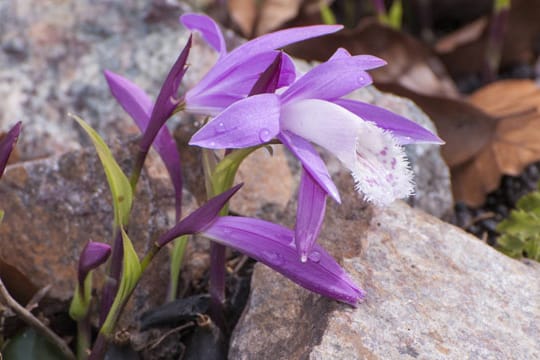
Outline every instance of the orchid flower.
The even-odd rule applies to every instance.
[[[208,115],[215,115],[233,103],[246,97],[250,92],[262,72],[273,62],[277,54],[275,50],[293,43],[335,32],[342,29],[342,25],[322,25],[292,28],[268,34],[247,42],[227,54],[223,36],[217,24],[208,16],[199,14],[185,14],[180,17],[180,21],[187,29],[200,32],[204,40],[219,53],[219,57],[215,65],[201,80],[198,84],[187,92],[185,96],[185,107],[186,111]],[[296,74],[294,64],[289,57],[285,56],[281,67],[278,87],[287,86],[295,80]]]
[[[157,244],[163,246],[176,237],[187,234],[200,234],[214,241],[237,250],[263,263],[303,287],[316,293],[350,304],[354,306],[365,297],[365,293],[354,284],[347,274],[323,248],[315,244],[305,264],[298,261],[293,231],[282,226],[258,219],[227,216],[219,216],[219,211],[242,185],[237,185],[231,189],[213,198],[182,220],[174,227],[158,239]]]
[[[299,78],[280,94],[260,94],[243,99],[232,104],[202,128],[192,138],[189,144],[213,149],[226,148],[241,148],[263,144],[277,137],[303,164],[303,177],[301,182],[295,239],[298,252],[302,261],[306,261],[317,236],[324,213],[325,196],[329,195],[340,203],[339,195],[324,163],[311,143],[318,144],[333,154],[351,171],[358,191],[368,200],[378,205],[386,205],[398,198],[408,197],[413,191],[412,176],[401,144],[413,142],[442,143],[438,137],[412,121],[375,106],[341,98],[356,89],[369,85],[372,81],[366,71],[384,65],[384,60],[366,55],[351,56],[341,49],[330,59]]]

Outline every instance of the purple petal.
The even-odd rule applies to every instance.
[[[111,251],[111,246],[107,244],[98,242],[93,242],[91,241],[87,243],[82,251],[79,259],[78,276],[79,285],[81,289],[84,287],[83,284],[87,275],[91,271],[95,269],[106,261],[110,255]]]
[[[363,70],[369,70],[384,65],[384,61],[373,56],[367,55],[358,55],[349,57],[340,58],[322,63],[308,72],[294,83],[283,93],[281,98],[284,103],[293,100],[299,100],[311,98],[330,100],[339,98],[357,89],[368,85],[372,83],[372,78]]]
[[[444,141],[430,131],[410,120],[406,118],[384,109],[377,106],[357,101],[345,99],[340,99],[333,102],[343,107],[367,121],[373,122],[380,128],[390,131],[398,140],[401,144],[405,144],[421,142],[439,144],[444,144]]]
[[[219,218],[203,231],[203,235],[219,243],[233,248],[263,263],[303,287],[314,292],[354,306],[365,297],[364,292],[355,285],[348,275],[323,248],[315,244],[312,251],[308,257],[308,261],[304,263],[298,260],[298,254],[293,242],[293,232],[289,229],[263,220],[238,217],[225,216]]]
[[[272,64],[279,52],[277,51],[269,51],[269,52],[258,54],[252,57],[244,59],[233,67],[226,69],[222,69],[220,61],[214,67],[196,86],[188,91],[186,95],[186,110],[191,112],[212,115],[216,115],[222,111],[233,103],[246,97],[251,91],[263,72]],[[282,75],[280,76],[279,87],[287,85],[294,81],[295,77],[294,65],[289,57],[286,56],[282,65]]]
[[[332,61],[334,60],[348,58],[352,56],[349,51],[343,48],[338,48],[335,52],[328,60],[328,61]]]
[[[134,120],[141,132],[144,133],[148,125],[152,111],[152,102],[146,93],[135,84],[123,77],[110,71],[105,70],[105,77],[113,95],[124,109]],[[159,131],[153,143],[154,147],[162,159],[168,171],[172,183],[175,190],[175,207],[177,220],[179,220],[181,213],[182,191],[183,182],[180,159],[176,144],[169,131],[166,127],[162,127]]]
[[[235,148],[241,148],[258,145],[269,141],[279,133],[279,127],[280,105],[278,96],[274,94],[262,94],[246,98],[235,103],[221,113],[192,136],[189,144],[212,149]]]
[[[303,165],[305,170],[309,172],[313,178],[324,190],[328,194],[339,203],[341,202],[339,193],[328,172],[326,166],[313,146],[306,140],[290,132],[282,131],[278,137],[281,142],[300,160]]]
[[[110,90],[112,94],[122,107],[135,121],[139,128],[143,130],[147,127],[152,111],[153,103],[149,96],[138,86],[129,80],[108,70],[104,70],[104,74]]]
[[[294,239],[299,256],[302,262],[306,262],[319,234],[324,217],[326,206],[326,191],[322,189],[308,171],[304,167],[299,188],[298,203],[295,230],[295,235]]]
[[[188,29],[192,31],[199,31],[206,42],[211,46],[219,53],[222,58],[226,53],[226,47],[222,32],[216,22],[208,16],[201,14],[184,14],[179,19],[182,24]]]
[[[242,60],[246,57],[250,57],[256,54],[269,51],[270,50],[279,49],[296,42],[336,32],[342,29],[343,25],[315,25],[317,26],[312,26],[292,28],[274,32],[257,38],[247,42],[230,52],[223,60],[223,66],[229,66]]]
[[[13,149],[20,134],[22,123],[18,121],[8,132],[3,139],[0,140],[0,177],[2,177],[4,171],[8,161],[10,155]]]
[[[190,234],[194,234],[203,230],[219,216],[219,212],[227,202],[240,188],[244,184],[238,184],[230,189],[210,199],[203,205],[189,215],[178,223],[171,229],[160,237],[157,242],[160,247],[180,236]]]
[[[158,132],[175,110],[180,101],[177,97],[178,89],[186,70],[186,63],[192,41],[191,36],[172,68],[162,86],[160,92],[154,105],[149,124],[143,135],[141,142],[141,148],[144,150],[149,148]]]

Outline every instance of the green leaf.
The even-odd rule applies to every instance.
[[[116,228],[121,227],[127,224],[132,205],[133,197],[130,182],[114,158],[110,150],[98,133],[79,117],[74,115],[70,115],[87,133],[90,137],[95,147],[105,172],[112,195],[114,211],[114,223]]]
[[[2,210],[0,210],[0,224],[2,222],[4,215],[4,211]]]
[[[403,10],[402,5],[402,1],[400,0],[394,0],[389,11],[387,16],[388,24],[388,25],[397,30],[401,29],[402,21]]]
[[[182,268],[185,251],[189,239],[189,235],[184,235],[173,240],[173,246],[170,253],[170,280],[168,296],[170,301],[174,300],[176,297],[180,274]]]
[[[139,281],[142,272],[141,265],[139,258],[133,247],[132,243],[124,229],[121,228],[124,255],[123,262],[123,269],[119,287],[111,308],[103,325],[100,331],[107,336],[111,335],[113,331],[121,311],[126,302]]]
[[[75,290],[73,298],[70,305],[69,312],[70,317],[75,321],[79,321],[85,318],[88,312],[90,304],[91,299],[92,279],[92,271],[86,277],[84,281],[83,289],[80,289],[78,282]]]
[[[331,25],[337,24],[336,23],[336,19],[334,14],[327,4],[323,1],[321,1],[319,6],[322,20],[324,24]]]
[[[6,345],[2,351],[5,360],[26,360],[30,359],[51,360],[57,360],[65,358],[60,350],[58,349],[46,339],[38,334],[37,334],[35,330],[31,328],[27,328],[26,330],[12,338]]]

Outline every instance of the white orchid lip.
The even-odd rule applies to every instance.
[[[315,99],[309,99],[285,104],[281,109],[280,123],[282,130],[291,132],[323,147],[334,155],[351,171],[356,184],[355,188],[363,194],[366,199],[378,205],[386,205],[392,202],[397,198],[407,197],[413,193],[412,173],[409,168],[404,151],[395,138],[390,133],[359,117],[338,105],[327,101]]]

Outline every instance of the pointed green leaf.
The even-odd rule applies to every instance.
[[[132,243],[124,229],[121,228],[124,255],[123,262],[123,269],[119,287],[113,303],[105,321],[100,331],[108,337],[113,331],[121,311],[127,300],[136,286],[140,278],[142,272],[141,265],[139,258],[133,247]]]
[[[94,130],[83,120],[79,117],[74,115],[69,115],[78,122],[81,127],[85,130],[90,137],[96,149],[106,175],[112,195],[115,221],[115,226],[120,227],[127,224],[128,221],[133,199],[130,182],[114,158],[110,150],[98,133]]]
[[[4,211],[2,210],[0,210],[0,224],[2,222],[4,215]]]
[[[177,238],[173,241],[173,246],[170,253],[170,280],[168,296],[168,301],[173,301],[176,297],[180,274],[182,268],[185,251],[189,239],[189,235],[185,235]]]
[[[401,29],[402,21],[403,10],[402,5],[402,1],[400,0],[394,0],[388,13],[388,25],[389,25],[393,28],[398,30]]]

